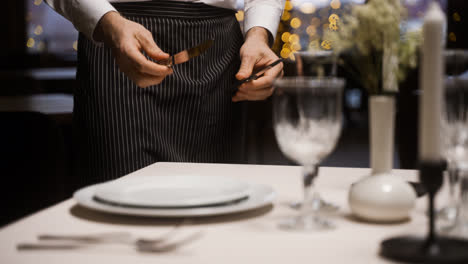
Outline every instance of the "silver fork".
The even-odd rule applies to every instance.
[[[160,243],[165,241],[174,236],[181,227],[188,224],[190,222],[187,220],[183,220],[175,226],[170,230],[162,235],[156,238],[150,239],[142,239],[144,238],[136,239],[132,238],[131,234],[125,232],[103,233],[98,234],[78,235],[47,234],[39,235],[38,239],[42,241],[63,241],[85,243],[122,243],[129,244],[138,243],[142,244],[147,243]]]
[[[143,252],[163,253],[175,250],[182,246],[192,242],[200,238],[202,234],[201,232],[196,232],[181,239],[175,240],[177,241],[166,242],[146,240],[138,240],[134,243],[132,243],[138,251]],[[42,243],[21,243],[17,245],[17,250],[70,250],[91,247],[97,244],[93,243],[78,243],[58,244]]]

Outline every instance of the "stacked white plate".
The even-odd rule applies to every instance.
[[[234,213],[258,208],[270,204],[273,200],[275,195],[270,186],[251,184],[234,178],[219,176],[193,175],[168,175],[166,176],[144,177],[126,177],[105,183],[94,185],[78,190],[74,195],[75,200],[81,205],[88,208],[105,212],[129,215],[167,217],[205,216]]]

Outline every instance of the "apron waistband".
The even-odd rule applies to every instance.
[[[156,0],[151,1],[141,2],[125,2],[111,3],[117,10],[119,12],[126,16],[142,16],[157,17],[191,19],[203,19],[227,16],[233,15],[237,12],[234,10],[212,6],[202,3]]]

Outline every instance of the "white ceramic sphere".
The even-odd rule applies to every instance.
[[[352,213],[357,217],[364,220],[374,222],[391,222],[402,221],[409,218],[411,210],[413,209],[417,198],[416,192],[410,184],[397,176],[389,174],[380,174],[367,177],[352,185],[349,191],[349,195],[348,200]]]

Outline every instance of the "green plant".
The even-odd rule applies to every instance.
[[[371,0],[367,4],[353,6],[351,14],[345,15],[338,25],[339,29],[335,31],[330,30],[325,33],[325,38],[330,40],[334,52],[348,55],[344,57],[345,67],[355,78],[359,80],[367,91],[371,94],[393,93],[398,91],[398,81],[404,79],[409,69],[416,67],[417,63],[417,50],[422,38],[419,31],[402,31],[402,22],[406,16],[406,8],[397,0]]]

